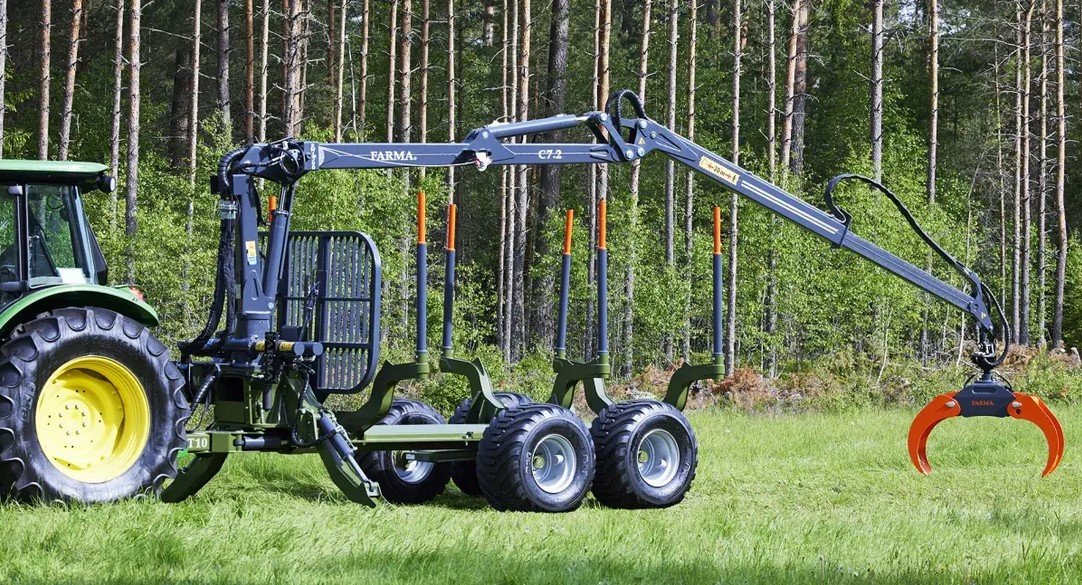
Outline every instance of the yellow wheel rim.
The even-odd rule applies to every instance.
[[[35,424],[39,444],[46,457],[64,474],[78,481],[89,483],[102,483],[122,475],[137,461],[147,442],[150,430],[150,408],[143,386],[129,368],[111,358],[89,355],[70,360],[54,371],[40,391],[35,414]]]

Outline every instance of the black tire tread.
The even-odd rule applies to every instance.
[[[530,501],[520,476],[507,468],[514,464],[516,453],[521,451],[525,439],[534,426],[546,418],[559,417],[572,421],[580,427],[584,433],[588,433],[584,423],[568,409],[553,404],[543,403],[513,407],[502,410],[493,418],[485,432],[478,450],[477,475],[481,491],[492,507],[501,511],[513,510],[539,512],[546,511]],[[581,505],[582,497],[567,510],[576,508]],[[587,478],[588,486],[591,478]]]
[[[465,494],[470,496],[479,497],[483,495],[477,478],[477,467],[476,460],[470,461],[456,461],[451,464],[451,478],[455,485]],[[534,403],[533,399],[523,394],[511,392],[497,392],[496,396],[509,408]],[[459,403],[449,421],[452,424],[458,424],[465,423],[473,402],[473,397],[469,396]]]
[[[187,444],[185,426],[190,415],[190,409],[184,390],[183,376],[169,357],[168,349],[142,324],[121,314],[106,309],[91,307],[67,307],[43,313],[15,328],[10,339],[0,347],[0,496],[28,502],[72,500],[26,474],[26,464],[16,452],[17,437],[10,418],[15,414],[15,394],[20,392],[25,376],[36,371],[35,362],[40,354],[61,337],[64,328],[78,333],[91,326],[104,333],[118,329],[130,340],[136,342],[166,376],[170,395],[179,415],[175,421],[167,445],[167,456],[148,472],[152,480],[135,495],[157,495],[167,480],[174,479],[178,473],[177,457]]]
[[[401,504],[415,504],[427,502],[443,493],[449,480],[450,469],[448,464],[437,464],[431,475],[422,483],[411,486],[417,493],[408,493],[400,492],[395,471],[386,465],[385,451],[369,451],[358,454],[358,463],[369,478],[379,483],[384,498],[392,503]],[[421,401],[397,398],[393,400],[388,412],[378,424],[394,424],[411,414],[421,414],[441,423],[445,422],[443,416],[431,406]]]
[[[598,502],[608,507],[638,509],[659,507],[638,495],[627,479],[637,471],[628,469],[626,454],[629,448],[634,421],[659,412],[667,411],[683,417],[682,413],[670,404],[654,400],[632,400],[613,404],[605,408],[592,423],[591,430],[597,459],[593,493]],[[678,497],[667,505],[674,505],[683,500],[696,475],[697,465],[693,465],[688,483],[688,489],[680,493]],[[697,440],[691,434],[691,459],[697,463],[698,453]]]

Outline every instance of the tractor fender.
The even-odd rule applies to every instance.
[[[67,284],[51,286],[31,292],[13,302],[0,310],[0,337],[6,338],[16,326],[29,320],[41,313],[65,307],[99,307],[113,311],[133,319],[149,327],[157,326],[159,322],[158,314],[150,305],[140,299],[125,287],[119,288],[90,284]]]

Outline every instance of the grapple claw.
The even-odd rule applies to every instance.
[[[1061,461],[1065,447],[1064,437],[1062,427],[1055,416],[1039,397],[1027,394],[1015,393],[1014,400],[1008,407],[1008,414],[1013,418],[1026,420],[1033,423],[1039,427],[1044,435],[1048,445],[1048,458],[1041,476],[1046,476],[1053,472]]]
[[[911,424],[907,440],[909,454],[913,464],[920,473],[927,475],[932,472],[926,453],[927,441],[934,427],[944,420],[958,415],[962,412],[955,397],[955,393],[946,393],[937,396],[924,407],[917,415]]]
[[[1063,430],[1057,418],[1039,398],[1032,395],[1012,392],[1003,382],[987,377],[968,385],[959,392],[942,394],[936,397],[918,413],[911,425],[908,436],[908,449],[912,462],[918,471],[926,475],[933,472],[926,455],[927,440],[935,426],[943,420],[956,416],[968,417],[979,416],[1010,417],[1029,421],[1038,426],[1045,436],[1048,446],[1048,458],[1041,476],[1046,476],[1056,469],[1062,458],[1065,446]]]

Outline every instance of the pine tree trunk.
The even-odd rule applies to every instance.
[[[399,0],[391,0],[391,7],[389,32],[388,71],[392,72],[396,71],[397,63],[397,49]],[[386,142],[393,142],[395,125],[396,83],[397,74],[389,74],[388,79],[386,105]]]
[[[250,142],[255,140],[255,24],[254,19],[255,15],[254,0],[246,0],[245,12],[246,30],[245,36],[246,40],[245,83],[245,139]]]
[[[623,309],[622,321],[623,325],[622,337],[623,361],[619,374],[627,379],[632,375],[634,363],[634,309],[635,287],[635,268],[638,261],[637,240],[641,161],[637,161],[632,165],[629,189],[630,193],[628,233],[632,235],[627,245],[627,261],[625,269]],[[643,20],[640,44],[637,94],[644,102],[646,99],[647,82],[649,71],[649,45],[652,21],[652,0],[643,0]]]
[[[1014,344],[1019,342],[1021,301],[1021,218],[1022,167],[1025,154],[1022,147],[1023,121],[1023,65],[1022,60],[1023,18],[1022,0],[1015,0],[1016,14],[1015,58],[1014,159],[1013,214],[1012,269],[1011,318]]]
[[[118,177],[119,169],[120,141],[120,133],[122,122],[122,103],[124,56],[123,52],[124,36],[125,4],[127,0],[116,0],[116,16],[114,45],[115,49],[114,58],[114,76],[110,142],[110,168],[111,176]],[[119,217],[118,190],[114,190],[110,195],[109,205],[110,233],[116,232]]]
[[[189,184],[194,188],[196,184],[197,172],[197,154],[199,121],[198,116],[199,108],[201,57],[201,10],[202,0],[196,0],[194,4],[193,17],[192,41],[191,91],[190,109],[188,113],[187,157],[188,161],[188,174]]]
[[[607,168],[590,165],[587,192],[588,200],[587,204],[588,210],[587,282],[588,292],[586,301],[583,342],[583,355],[589,360],[593,346],[594,300],[595,296],[592,290],[596,282],[595,250],[596,236],[597,204],[602,192],[601,187],[602,173],[607,173]],[[605,29],[611,26],[611,0],[594,0],[595,11],[593,47],[594,53],[592,82],[593,96],[593,107],[599,110],[603,108],[603,102],[606,98],[602,92],[602,57],[604,52],[607,59],[607,47],[602,47],[602,39],[608,39]],[[607,74],[607,64],[605,70]]]
[[[1052,340],[1053,348],[1063,348],[1063,321],[1065,278],[1068,247],[1068,234],[1066,220],[1065,190],[1067,135],[1065,89],[1064,0],[1056,0],[1056,38],[1055,45],[1056,57],[1057,155],[1056,188],[1057,240],[1057,258],[1055,280],[1055,294],[1053,311]]]
[[[448,20],[447,84],[448,96],[448,141],[453,143],[456,139],[456,96],[457,92],[456,81],[456,61],[455,44],[456,22],[454,0],[448,0],[447,4]],[[454,166],[447,168],[447,183],[449,192],[453,195],[455,187],[455,177]]]
[[[1022,165],[1022,216],[1023,244],[1021,259],[1021,294],[1019,344],[1030,345],[1031,281],[1032,220],[1031,189],[1031,170],[1030,159],[1031,135],[1030,128],[1031,110],[1030,105],[1032,73],[1031,56],[1032,16],[1036,4],[1036,0],[1029,0],[1023,28],[1023,86]]]
[[[397,119],[398,123],[397,140],[403,142],[409,142],[412,137],[412,123],[411,119],[412,95],[412,28],[413,0],[400,0],[402,8],[399,35],[399,44],[398,55],[399,61],[397,74],[400,85],[398,97],[399,101]]]
[[[545,115],[554,115],[563,113],[566,103],[570,8],[570,0],[552,0],[547,71],[542,103],[546,104]],[[561,185],[562,169],[560,165],[543,165],[538,167],[539,181],[539,194],[535,223],[540,229],[534,230],[534,243],[536,258],[547,258],[550,252],[549,241],[545,233],[552,211],[558,203]],[[553,299],[555,284],[552,271],[544,271],[539,280],[535,296],[537,300],[531,326],[544,349],[551,350],[552,346]],[[562,142],[565,132],[556,132],[537,137],[540,142]],[[647,7],[651,0],[646,0]]]
[[[47,160],[49,156],[50,91],[51,83],[51,0],[42,0],[41,25],[42,36],[41,45],[41,61],[39,99],[39,122],[38,159]]]
[[[71,20],[71,33],[69,39],[69,48],[61,115],[61,124],[58,147],[58,160],[68,160],[70,146],[76,76],[79,60],[79,46],[81,42],[81,26],[83,19],[83,0],[72,0]]]
[[[141,54],[140,49],[142,0],[131,0],[130,11],[129,63],[130,69],[128,143],[126,181],[126,205],[125,227],[126,243],[126,282],[135,282],[135,239],[138,229],[137,215],[138,209],[137,199],[140,149],[140,90]]]
[[[284,41],[283,74],[284,85],[283,98],[283,113],[284,133],[288,136],[295,136],[299,130],[300,120],[300,72],[301,50],[300,38],[301,32],[301,0],[283,0],[284,7],[283,14]]]
[[[361,35],[362,39],[361,52],[361,58],[359,68],[359,86],[358,95],[354,106],[355,110],[354,116],[358,119],[355,129],[358,135],[358,139],[362,139],[367,136],[367,119],[366,112],[367,108],[368,66],[368,58],[370,38],[370,0],[363,0],[362,7],[362,28]]]
[[[261,16],[262,20],[260,32],[260,74],[258,96],[258,126],[256,139],[260,142],[265,142],[267,137],[269,54],[270,12],[270,0],[262,0]]]
[[[419,122],[418,139],[422,142],[427,142],[428,126],[428,91],[430,60],[430,0],[422,0],[422,25],[420,43],[421,50],[418,112]],[[423,178],[423,169],[421,169]]]
[[[675,131],[679,33],[678,26],[680,0],[669,0],[668,12],[669,30],[668,28],[669,60],[667,71],[668,77],[668,93],[666,109],[666,125],[670,130]],[[674,160],[666,159],[665,188],[665,260],[667,265],[674,265],[674,225],[675,213],[674,209],[675,169]],[[672,361],[671,340],[666,342],[666,359]]]
[[[192,66],[192,51],[190,46],[186,44],[177,44],[174,50],[175,54],[171,102],[169,112],[169,154],[172,167],[178,169],[186,169],[188,162],[188,143],[191,102],[192,96],[191,78]]]
[[[517,196],[515,220],[516,226],[514,242],[514,270],[515,276],[513,306],[513,327],[515,338],[512,352],[514,361],[518,361],[524,353],[528,333],[526,329],[525,299],[528,283],[526,274],[528,267],[526,263],[527,226],[529,198],[528,165],[518,165]],[[531,0],[520,0],[519,16],[520,22],[518,71],[517,118],[520,122],[529,118],[529,99],[530,59],[532,28]]]
[[[997,42],[994,47],[993,70],[996,124],[997,164],[997,186],[999,202],[999,254],[998,258],[1000,270],[999,291],[999,296],[1002,300],[1007,298],[1006,290],[1008,281],[1007,272],[1007,247],[1008,243],[1007,230],[1006,192],[1005,188],[1006,184],[1003,145],[1004,140],[1003,131],[1002,97],[1001,76],[999,66],[999,46]]]
[[[502,167],[501,186],[500,250],[498,312],[500,323],[500,345],[505,361],[511,362],[512,315],[511,300],[513,292],[513,230],[515,173],[513,167]],[[508,122],[513,120],[514,94],[515,85],[512,80],[515,65],[518,28],[517,15],[512,16],[509,0],[503,0],[503,43],[501,76],[502,120]]]
[[[688,76],[688,96],[685,135],[689,140],[694,141],[695,136],[697,79],[698,5],[697,0],[693,0],[689,6]],[[695,187],[695,177],[698,173],[688,170],[685,181],[685,208],[684,223],[685,239],[684,243],[685,259],[690,263],[693,257],[693,230]],[[683,339],[681,355],[685,362],[690,360],[691,350],[691,328],[690,315],[691,297],[690,293],[685,302],[685,320],[683,328]]]
[[[1038,272],[1038,343],[1041,348],[1046,347],[1048,339],[1047,328],[1047,209],[1049,164],[1048,153],[1048,112],[1049,40],[1050,27],[1047,0],[1041,0],[1041,64],[1040,87],[1039,128],[1038,215],[1038,245],[1036,265]]]
[[[230,106],[229,65],[231,48],[230,43],[230,34],[229,11],[231,0],[219,0],[217,18],[218,35],[217,42],[218,55],[217,95],[218,101],[217,106],[225,126],[231,133],[232,123]]]
[[[8,23],[8,11],[7,0],[0,0],[0,159],[3,159],[3,153],[5,130],[4,125],[7,111],[6,104],[6,97],[7,51],[8,41],[7,37]]]
[[[927,171],[926,190],[927,200],[930,205],[934,204],[936,200],[939,100],[939,0],[929,0],[929,80],[930,87],[929,98],[928,167]]]
[[[776,120],[777,110],[776,97],[777,87],[776,54],[776,0],[767,0],[767,68],[768,114],[767,127],[768,149],[768,170],[770,181],[774,183],[778,182],[777,169],[777,127]],[[764,316],[763,329],[766,346],[764,353],[764,369],[767,375],[773,378],[776,374],[776,348],[772,337],[775,331],[777,314],[776,299],[777,290],[776,281],[777,264],[774,237],[777,231],[778,219],[772,215],[771,220],[772,229],[769,244],[767,264],[767,279],[764,297]]]
[[[731,194],[728,228],[728,250],[726,315],[725,332],[725,349],[724,362],[726,375],[731,376],[736,366],[736,327],[737,313],[736,308],[738,284],[738,196],[735,192]],[[732,100],[732,162],[739,165],[740,153],[740,102],[741,86],[740,81],[742,61],[743,35],[742,8],[740,0],[733,0],[733,48],[734,64],[732,74],[733,93]]]
[[[343,142],[343,111],[345,62],[347,9],[348,0],[341,0],[341,5],[339,11],[339,18],[337,34],[337,58],[335,64],[336,69],[335,76],[334,121],[334,134],[336,142]]]
[[[873,13],[872,28],[872,58],[870,86],[870,109],[871,113],[870,130],[872,173],[876,181],[882,181],[883,129],[883,72],[884,50],[883,0],[872,0]]]
[[[798,22],[799,26],[796,38],[794,100],[791,143],[792,153],[791,164],[794,172],[798,175],[802,174],[804,162],[803,154],[805,142],[804,138],[807,97],[807,76],[809,1],[801,2]]]

